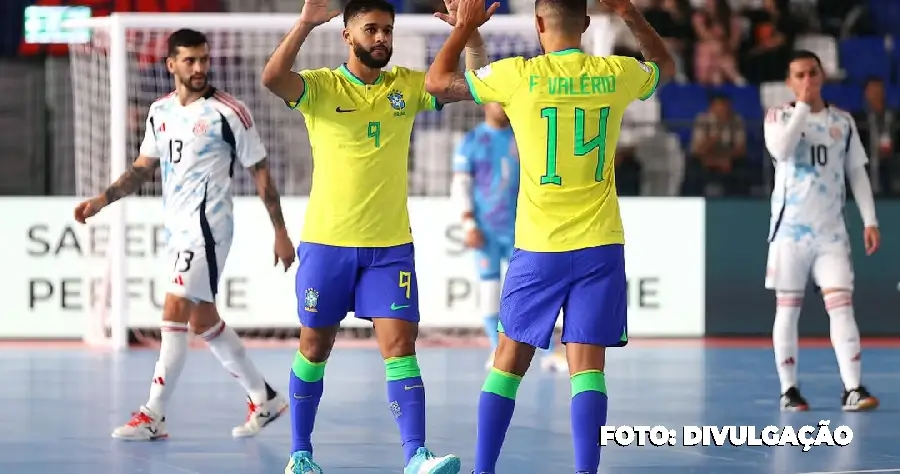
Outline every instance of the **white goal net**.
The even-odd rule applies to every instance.
[[[260,74],[269,55],[295,21],[296,16],[232,14],[196,15],[121,14],[79,22],[92,28],[91,42],[71,46],[71,77],[73,85],[75,120],[76,189],[80,196],[98,195],[123,171],[137,154],[149,104],[174,88],[164,64],[167,34],[182,27],[206,32],[212,52],[211,84],[243,100],[250,108],[265,145],[278,187],[284,196],[305,196],[310,188],[311,162],[308,135],[300,114],[285,107],[281,101],[260,85]],[[98,221],[108,230],[108,246],[89,264],[91,308],[85,337],[120,347],[158,326],[164,281],[144,276],[154,263],[142,260],[160,255],[159,226],[147,223],[147,215],[157,216],[140,199],[129,199],[110,207]],[[482,110],[473,103],[451,104],[442,111],[419,115],[413,134],[409,164],[411,196],[440,197],[448,195],[453,149],[461,136],[484,118]],[[449,27],[431,16],[398,16],[396,23],[392,64],[425,70],[449,32]],[[494,17],[482,30],[492,59],[518,55],[529,57],[540,52],[531,17]],[[336,67],[346,59],[348,50],[340,35],[339,19],[317,28],[305,43],[295,65],[296,69]],[[222,315],[246,334],[281,336],[294,334],[296,325],[269,322],[264,315],[236,324],[226,314]],[[596,54],[609,54],[613,43],[603,18],[594,21],[584,46]],[[255,196],[255,189],[248,173],[235,173],[235,191],[238,196]],[[160,194],[159,176],[142,187],[138,195],[149,199]],[[242,296],[252,308],[254,301],[271,298],[265,291],[248,291]],[[289,307],[285,318],[295,321],[295,308]]]

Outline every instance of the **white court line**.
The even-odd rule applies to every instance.
[[[839,471],[829,471],[813,472],[797,473],[800,474],[855,474],[878,473],[900,473],[900,469],[875,469],[873,470],[861,470]]]

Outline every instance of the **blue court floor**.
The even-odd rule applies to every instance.
[[[137,350],[121,356],[80,350],[0,349],[0,474],[280,474],[290,451],[289,419],[284,417],[254,439],[232,440],[229,430],[244,418],[242,391],[206,351],[193,350],[168,412],[169,440],[150,443],[130,443],[112,440],[108,434],[145,400],[156,355],[153,350]],[[814,410],[808,413],[783,415],[777,410],[777,385],[771,353],[765,349],[711,349],[684,347],[633,347],[611,350],[607,369],[611,425],[690,425],[805,425],[831,419],[831,427],[844,424],[854,429],[854,439],[848,447],[819,447],[805,453],[795,447],[613,447],[605,449],[600,472],[622,474],[696,474],[900,473],[900,349],[871,349],[864,353],[864,382],[882,401],[882,408],[875,413],[845,414],[839,410],[840,385],[832,351],[828,349],[804,349],[800,361],[802,387]],[[386,403],[382,364],[375,350],[338,349],[326,371],[326,388],[314,437],[317,459],[328,474],[382,474],[403,472],[396,428]],[[536,366],[521,385],[515,416],[499,466],[500,474],[572,474],[569,434],[569,386],[567,377],[541,373]],[[485,349],[423,349],[419,357],[427,387],[429,446],[438,453],[453,451],[462,457],[464,474],[472,470],[477,398],[484,375]],[[257,349],[251,354],[277,387],[284,389],[293,351],[286,349]]]

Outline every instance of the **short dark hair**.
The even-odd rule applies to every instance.
[[[720,91],[714,91],[709,93],[708,98],[710,103],[718,101],[724,101],[730,103],[731,101],[730,97],[726,94]]]
[[[873,84],[884,85],[884,81],[881,77],[872,75],[874,76],[868,76],[865,81],[864,86],[867,87]]]
[[[810,59],[815,60],[821,70],[822,64],[821,60],[818,55],[811,51],[807,50],[793,50],[789,56],[787,64],[788,74],[790,70],[790,65],[794,62],[799,60]]]
[[[208,41],[206,35],[198,31],[190,29],[180,29],[171,34],[167,40],[167,56],[173,58],[177,56],[179,47],[196,47],[208,44]]]
[[[393,20],[396,15],[396,10],[392,4],[385,0],[351,0],[345,7],[343,13],[343,20],[345,28],[356,16],[375,11],[382,12],[390,14]]]
[[[559,18],[560,23],[560,27],[567,31],[576,29],[583,26],[584,19],[587,15],[587,0],[535,0],[535,10],[536,12],[541,10],[551,12]],[[581,34],[581,30],[576,31],[571,31],[572,34]]]

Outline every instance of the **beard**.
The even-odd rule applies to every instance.
[[[387,53],[386,55],[382,60],[373,56],[372,52],[375,48],[374,46],[372,50],[367,50],[362,46],[354,43],[353,48],[354,55],[367,67],[375,69],[380,69],[386,66],[390,61],[392,54],[392,49],[385,46]]]
[[[202,76],[202,81],[200,81],[200,85],[195,85],[193,78],[189,77],[185,79],[181,79],[182,84],[191,92],[196,93],[202,92],[208,85],[209,79],[207,75]]]

